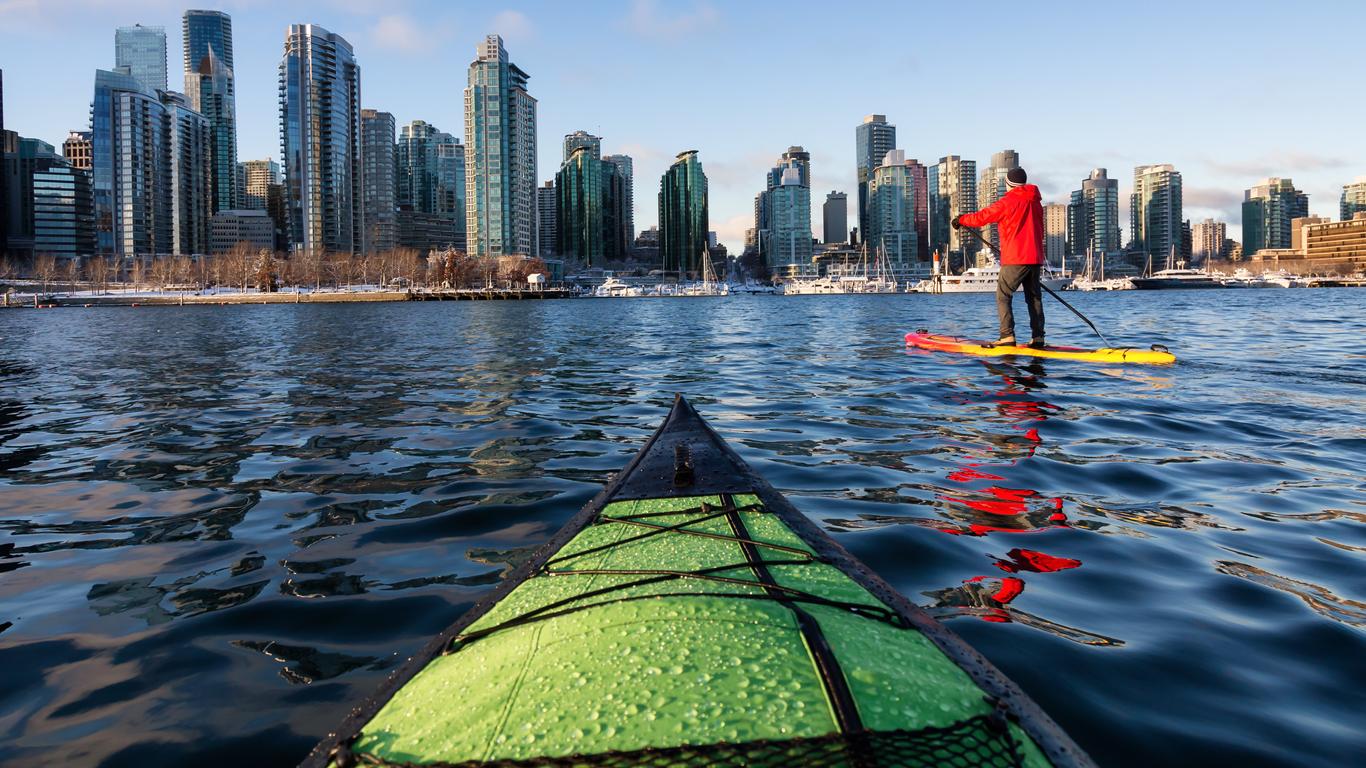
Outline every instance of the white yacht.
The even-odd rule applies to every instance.
[[[628,284],[613,276],[608,278],[594,289],[591,295],[596,298],[607,298],[638,297],[646,295],[645,289],[640,286]]]
[[[919,282],[910,290],[923,293],[979,293],[996,292],[1001,270],[999,264],[983,267],[973,267],[958,275],[939,275]],[[1072,283],[1073,279],[1046,265],[1041,281],[1043,285],[1053,290],[1061,290]]]

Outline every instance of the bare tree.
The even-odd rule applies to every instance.
[[[258,289],[262,292],[275,292],[277,288],[277,269],[271,249],[259,249],[254,265],[255,278]]]
[[[34,272],[36,276],[43,284],[43,294],[48,293],[48,285],[56,276],[58,268],[54,257],[50,254],[43,253],[35,256],[34,261]]]
[[[93,289],[101,293],[106,292],[109,275],[109,262],[102,257],[98,256],[93,256],[90,260],[87,269],[88,275],[92,285]]]
[[[68,293],[73,293],[77,290],[76,286],[81,277],[81,272],[79,259],[75,258],[64,259],[59,268],[61,273],[62,279],[67,282],[67,289]]]
[[[132,280],[134,291],[139,291],[145,278],[146,266],[144,257],[134,255],[132,259],[130,279]]]
[[[0,280],[6,280],[15,275],[16,271],[14,263],[6,256],[0,253]]]

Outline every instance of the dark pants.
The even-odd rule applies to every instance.
[[[1028,309],[1033,339],[1043,339],[1045,335],[1044,313],[1043,309],[1041,279],[1042,265],[1002,265],[996,293],[1001,338],[1014,337],[1014,318],[1012,306],[1012,296],[1022,285]]]

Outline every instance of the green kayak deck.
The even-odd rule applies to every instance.
[[[848,765],[1085,765],[1089,760],[1041,711],[987,661],[859,564],[746,467],[681,397],[667,420],[633,462],[532,560],[413,659],[309,756],[312,765]]]

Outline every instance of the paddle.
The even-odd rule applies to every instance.
[[[1040,284],[1043,289],[1086,323],[1101,339],[1108,348],[1112,346],[1106,337],[1102,334],[1094,323],[1040,280]],[[996,246],[986,239],[974,228],[964,225],[960,228],[970,233],[994,252],[995,252],[999,261],[1001,255]]]

